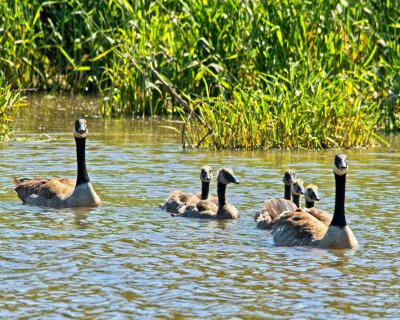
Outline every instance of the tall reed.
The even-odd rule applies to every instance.
[[[395,0],[380,2],[372,0],[351,1],[339,0],[308,1],[280,0],[273,2],[242,0],[204,0],[182,1],[175,0],[137,1],[130,2],[123,0],[98,1],[66,0],[59,2],[47,1],[8,0],[0,3],[2,30],[0,34],[0,71],[13,86],[43,90],[100,93],[102,111],[105,115],[130,114],[137,116],[181,115],[186,122],[185,139],[196,145],[208,145],[220,148],[322,148],[334,146],[354,146],[381,143],[378,134],[379,130],[394,131],[400,128],[399,92],[400,88],[400,25],[398,20],[400,8]],[[151,71],[151,63],[165,81],[189,102],[190,107],[201,115],[203,121],[192,117],[178,105],[168,89]]]
[[[13,132],[13,122],[19,108],[21,106],[25,105],[25,98],[21,94],[21,90],[11,90],[11,85],[5,85],[4,80],[0,75],[0,128],[1,126],[0,135],[0,142],[9,141],[11,136]]]

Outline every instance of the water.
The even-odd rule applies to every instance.
[[[158,126],[166,124],[158,121],[104,120],[97,116],[91,99],[54,98],[50,99],[32,99],[32,107],[21,110],[17,121],[19,141],[0,146],[0,318],[59,319],[166,319],[216,318],[221,319],[329,319],[400,318],[400,282],[399,201],[400,137],[389,137],[392,147],[361,150],[346,150],[350,167],[347,186],[347,219],[360,244],[358,250],[333,250],[275,247],[268,232],[256,229],[252,214],[261,208],[264,199],[283,195],[282,175],[286,168],[293,168],[305,182],[318,184],[321,198],[318,207],[332,212],[334,199],[334,181],[331,167],[335,151],[267,152],[182,150],[178,134]],[[101,207],[90,209],[48,209],[21,205],[13,190],[12,177],[74,177],[76,164],[72,126],[74,119],[82,115],[88,119],[87,161],[90,178],[103,203]],[[232,168],[241,184],[228,187],[228,198],[242,213],[238,221],[206,221],[184,218],[174,218],[157,208],[171,189],[177,188],[193,192],[200,189],[199,170],[203,164],[210,164],[215,171],[225,165]]]

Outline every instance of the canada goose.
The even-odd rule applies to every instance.
[[[315,185],[310,184],[305,188],[304,195],[306,208],[310,208],[314,207],[314,205],[315,201],[319,201],[320,200],[318,191],[318,187]]]
[[[306,207],[305,211],[314,216],[314,217],[328,225],[330,224],[332,219],[333,215],[325,211],[318,209],[314,206],[315,201],[319,201],[320,200],[318,191],[318,187],[315,185],[308,185],[305,189],[304,195],[306,206]]]
[[[288,211],[290,212],[295,210],[299,207],[300,197],[301,194],[304,194],[304,184],[302,180],[298,178],[295,178],[295,172],[292,170],[286,170],[284,174],[283,181],[285,189],[284,198],[277,198],[267,199],[264,203],[264,208],[259,212],[255,214],[255,218],[257,225],[257,229],[271,229],[272,225],[279,217],[283,212]],[[293,201],[290,200],[292,195]]]
[[[347,157],[343,153],[335,156],[333,169],[335,178],[336,187],[335,204],[333,218],[329,225],[318,219],[304,210],[298,209],[293,212],[283,213],[277,222],[273,225],[272,230],[273,238],[276,245],[289,246],[312,246],[322,248],[355,248],[358,244],[356,239],[352,231],[346,222],[345,215],[345,193],[346,175],[348,170]]]
[[[295,175],[295,171],[293,170],[286,170],[284,173],[283,179],[284,187],[284,199],[291,200],[291,188],[292,184],[296,177]]]
[[[184,210],[184,207],[190,203],[195,205],[198,201],[208,199],[210,182],[212,178],[212,170],[210,166],[202,166],[200,173],[200,178],[202,185],[201,192],[195,195],[178,190],[174,190],[170,193],[168,198],[164,204],[160,205],[160,208],[168,212],[178,214],[180,210]]]
[[[228,184],[232,183],[239,184],[233,173],[233,171],[229,168],[223,168],[219,170],[217,181],[217,186],[218,204],[209,199],[210,200],[201,200],[194,205],[188,205],[185,209],[180,212],[179,216],[186,217],[206,218],[211,219],[234,219],[239,218],[240,215],[237,209],[231,204],[226,201],[226,188]]]
[[[88,132],[86,120],[82,119],[78,119],[75,123],[74,130],[74,135],[76,143],[77,163],[77,179],[63,178],[37,178],[29,179],[25,178],[21,179],[14,178],[16,186],[15,191],[24,204],[47,207],[92,207],[101,205],[101,201],[94,190],[90,182],[86,168],[85,155],[85,143]]]
[[[300,196],[304,194],[304,184],[302,179],[296,178],[293,182],[290,190],[292,195],[292,199],[293,203],[297,206],[298,209],[300,206]]]

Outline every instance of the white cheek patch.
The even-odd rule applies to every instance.
[[[74,137],[79,138],[86,138],[86,137],[88,133],[88,131],[87,131],[83,133],[79,133],[75,131],[74,132]]]
[[[337,168],[334,164],[333,169],[333,171],[338,175],[342,175],[346,174],[348,170],[348,165],[346,168],[342,169]]]

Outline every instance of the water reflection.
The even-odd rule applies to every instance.
[[[275,247],[268,232],[256,229],[253,216],[267,198],[283,196],[282,172],[291,166],[306,183],[318,184],[321,198],[319,208],[332,212],[334,203],[334,183],[331,164],[335,150],[282,152],[181,150],[179,135],[160,126],[160,121],[135,122],[128,119],[104,120],[94,113],[95,103],[86,98],[78,101],[65,98],[40,101],[41,107],[22,109],[18,119],[18,135],[32,138],[29,143],[17,142],[0,146],[0,222],[2,226],[0,237],[0,307],[4,318],[44,317],[101,318],[300,318],[324,319],[329,318],[400,318],[398,305],[400,288],[399,231],[398,213],[393,209],[398,201],[400,145],[398,136],[391,137],[391,147],[362,150],[346,150],[350,163],[346,203],[349,223],[360,243],[359,250],[333,250]],[[13,190],[12,176],[75,177],[75,148],[70,126],[76,117],[86,115],[88,119],[87,162],[90,178],[104,205],[98,208],[45,209],[21,205]],[[198,171],[202,164],[210,164],[215,171],[225,165],[232,167],[241,184],[228,190],[227,198],[242,213],[238,221],[214,221],[173,217],[157,208],[173,188],[195,193],[199,191]],[[45,141],[35,141],[34,137],[43,134],[58,138]],[[215,180],[210,193],[216,194]],[[64,104],[77,106],[72,110]]]

